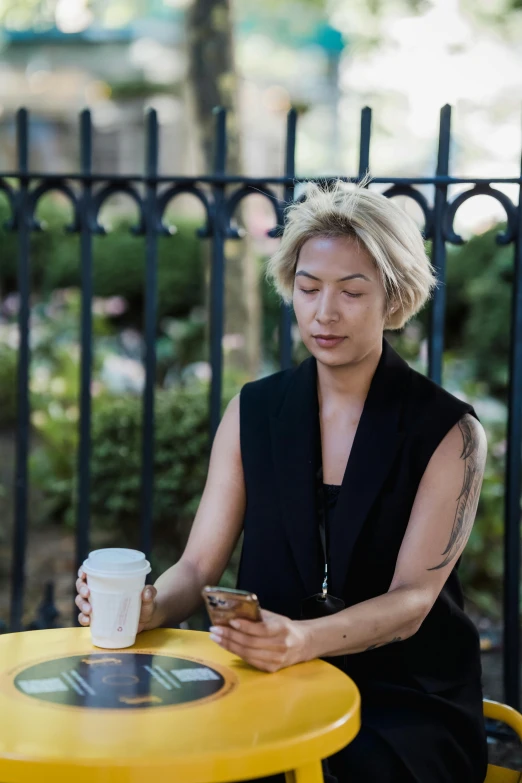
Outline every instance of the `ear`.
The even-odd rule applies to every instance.
[[[390,322],[393,317],[399,308],[399,303],[395,300],[391,300],[387,302],[385,313],[384,315],[385,325],[385,329],[390,327]]]

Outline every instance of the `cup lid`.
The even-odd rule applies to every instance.
[[[105,548],[92,551],[83,564],[83,568],[87,574],[92,573],[100,573],[116,575],[131,575],[141,573],[146,569],[146,573],[150,572],[151,568],[143,553],[137,550],[122,548]]]

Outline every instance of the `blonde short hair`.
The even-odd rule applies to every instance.
[[[436,277],[425,251],[423,238],[415,222],[390,199],[365,187],[370,182],[368,177],[356,186],[350,186],[339,180],[326,186],[308,182],[305,187],[305,200],[295,202],[287,208],[285,226],[279,249],[268,262],[267,274],[284,300],[288,303],[292,301],[295,273],[301,248],[307,240],[318,236],[354,238],[367,250],[380,274],[388,299],[386,329],[399,329],[422,308],[436,285]],[[389,311],[393,302],[394,312]]]

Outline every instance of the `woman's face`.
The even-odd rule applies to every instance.
[[[306,242],[301,249],[295,275],[293,298],[293,304],[302,340],[310,352],[321,363],[334,367],[358,362],[376,349],[380,350],[385,320],[386,294],[379,273],[367,251],[354,240],[348,237],[314,237]]]

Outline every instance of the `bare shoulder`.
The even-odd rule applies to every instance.
[[[243,522],[246,497],[239,443],[239,396],[230,401],[220,422],[212,447],[206,483],[183,557],[197,568],[202,577],[202,583],[217,584],[222,575],[239,537]]]
[[[449,470],[456,462],[465,461],[475,471],[483,472],[487,454],[487,439],[483,426],[472,414],[465,414],[451,429],[440,443],[431,460],[442,469],[445,464]]]
[[[217,431],[213,447],[213,451],[220,451],[224,448],[234,451],[239,451],[240,413],[240,395],[236,394],[229,402],[224,413]]]
[[[447,536],[444,549],[440,549],[439,563],[431,565],[428,570],[439,570],[453,562],[461,553],[472,529],[478,505],[487,455],[487,441],[483,427],[473,415],[466,414],[450,430],[434,452],[419,487],[419,503],[436,511],[438,522],[438,534]]]
[[[224,414],[223,419],[224,420],[226,419],[228,423],[234,423],[239,425],[240,401],[240,394],[238,393],[231,399],[227,406]]]

